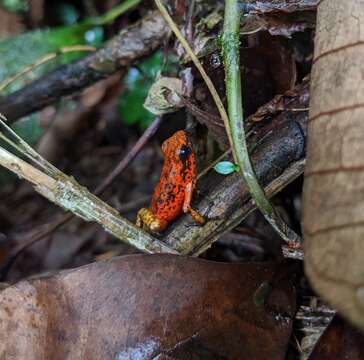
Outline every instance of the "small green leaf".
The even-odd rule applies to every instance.
[[[233,163],[229,161],[223,161],[218,163],[214,166],[214,170],[218,173],[223,175],[227,175],[239,170],[239,166],[238,166]]]

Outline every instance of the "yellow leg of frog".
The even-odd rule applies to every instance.
[[[162,220],[156,218],[156,217],[149,208],[143,208],[138,211],[137,216],[136,224],[137,226],[142,228],[145,230],[150,230],[154,232],[157,232],[162,231],[167,227],[168,223],[162,219]]]

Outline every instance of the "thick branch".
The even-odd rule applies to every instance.
[[[41,109],[57,100],[62,96],[71,94],[109,76],[119,70],[130,65],[137,60],[148,55],[157,49],[168,35],[170,31],[166,25],[161,15],[157,12],[152,12],[136,24],[128,28],[123,30],[115,37],[106,43],[104,47],[94,53],[72,63],[58,68],[50,73],[8,96],[0,100],[0,113],[3,113],[11,123],[23,116]]]

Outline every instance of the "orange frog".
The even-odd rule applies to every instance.
[[[161,145],[164,156],[164,163],[160,179],[155,189],[149,209],[145,208],[140,209],[137,215],[136,225],[152,232],[161,232],[174,220],[182,213],[189,213],[196,222],[202,225],[206,222],[203,217],[196,211],[191,208],[191,204],[192,196],[196,181],[196,156],[193,150],[192,144],[185,131],[178,131]]]

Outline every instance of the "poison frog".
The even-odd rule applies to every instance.
[[[173,221],[182,213],[189,213],[194,220],[199,224],[203,225],[206,221],[198,212],[191,208],[192,196],[196,181],[196,156],[190,139],[185,131],[181,130],[176,132],[162,144],[162,150],[164,157],[164,163],[159,182],[155,188],[149,208],[143,208],[138,211],[136,225],[152,232],[161,232],[165,230],[169,223]]]

